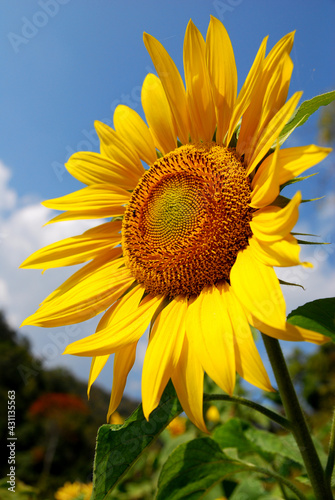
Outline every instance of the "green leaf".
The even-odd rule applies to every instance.
[[[308,233],[292,232],[291,233],[292,235],[297,236],[304,236],[317,237],[321,237],[318,235]]]
[[[300,182],[316,175],[318,174],[316,173],[314,173],[309,175],[301,177],[296,177],[288,181],[280,186],[280,190],[284,189],[287,186],[293,184],[297,182]]]
[[[249,471],[274,478],[289,487],[300,499],[305,498],[290,481],[271,470],[248,463],[241,460],[232,459],[221,451],[219,444],[212,439],[206,437],[204,438],[199,438],[181,445],[172,453],[162,469],[158,484],[158,488],[156,500],[197,500],[204,497],[215,485],[231,476],[231,475],[245,471]]]
[[[294,310],[288,315],[287,320],[291,324],[305,328],[305,329],[314,331],[329,337],[335,342],[335,298],[324,298],[309,302],[302,306],[301,306]]]
[[[297,239],[297,241],[299,244],[310,245],[327,245],[330,243],[326,242],[321,242],[309,241],[305,240]]]
[[[113,488],[143,452],[163,430],[175,416],[182,412],[182,408],[177,398],[175,391],[170,381],[163,394],[159,406],[151,413],[149,421],[146,421],[142,409],[140,405],[131,416],[127,419],[123,425],[103,425],[98,432],[93,475],[93,496],[94,500],[107,500]]]
[[[272,493],[266,492],[262,485],[261,481],[258,480],[252,477],[250,477],[243,480],[236,488],[229,500],[243,500],[241,499],[250,500],[257,500],[261,499],[266,500],[274,500],[279,497],[274,497]]]
[[[248,440],[256,447],[266,453],[272,455],[278,455],[304,467],[304,463],[298,447],[294,439],[292,434],[282,436],[265,431],[250,427],[245,434]]]
[[[232,418],[226,423],[216,428],[213,435],[213,439],[223,448],[236,448],[241,456],[250,453],[256,453],[261,456],[266,460],[275,455],[279,455],[294,462],[303,466],[304,464],[298,448],[292,436],[292,435],[281,436],[265,431],[254,428],[249,423],[237,418]]]
[[[282,208],[286,207],[291,200],[291,199],[281,195],[278,195],[276,199],[272,202],[272,205]],[[323,198],[324,197],[318,197],[320,198],[310,199],[303,199],[302,198],[301,203],[305,203],[313,201],[317,201]]]
[[[297,239],[297,242],[300,244],[313,245],[327,245],[331,243],[327,242],[320,242],[312,241]],[[295,236],[306,236],[311,237],[320,238],[320,236],[312,234],[295,232],[291,232],[292,235]]]
[[[244,421],[237,418],[232,418],[226,423],[216,428],[213,434],[213,439],[219,444],[222,449],[229,448],[237,448],[238,451],[243,454],[243,453],[254,452],[255,448],[251,442],[247,439],[244,433],[246,429],[250,427],[248,423]]]
[[[327,93],[316,96],[313,98],[302,103],[290,121],[286,124],[281,133],[279,139],[281,144],[285,141],[294,130],[296,127],[303,125],[314,112],[318,110],[321,106],[325,106],[332,102],[335,98],[335,90]]]
[[[279,279],[279,283],[282,285],[284,285],[300,287],[304,290],[306,289],[300,284],[289,282]]]
[[[218,482],[234,473],[249,469],[247,464],[232,460],[222,452],[218,444],[210,438],[204,438],[199,438],[181,445],[172,453],[167,461],[164,465],[158,483],[158,490],[156,500],[195,500],[202,497],[206,493]]]

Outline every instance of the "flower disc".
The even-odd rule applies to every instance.
[[[252,210],[249,206],[250,200],[250,183],[245,174],[245,167],[234,150],[215,145],[188,145],[179,148],[160,159],[144,174],[132,195],[126,211],[122,228],[123,245],[126,264],[131,270],[137,281],[143,284],[148,292],[165,294],[171,297],[179,295],[187,296],[198,295],[205,286],[214,284],[222,280],[229,281],[230,271],[236,259],[237,253],[248,245],[248,238],[252,235],[249,224]]]

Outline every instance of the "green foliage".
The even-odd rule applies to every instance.
[[[332,415],[333,408],[335,407],[335,344],[330,342],[323,345],[312,355],[308,355],[302,351],[297,349],[291,354],[288,361],[293,379],[301,399],[305,402],[306,409],[310,416],[310,421],[315,429],[317,429],[317,434],[325,445],[328,446],[328,437]]]
[[[106,420],[106,412],[109,401],[109,394],[97,388],[93,388],[89,403],[86,396],[87,384],[79,381],[67,371],[63,369],[45,370],[42,362],[31,354],[29,342],[10,329],[0,312],[0,405],[3,410],[0,414],[0,431],[2,436],[7,436],[7,409],[8,391],[15,391],[15,432],[17,439],[15,472],[18,484],[27,484],[35,486],[33,498],[45,500],[53,498],[53,492],[67,481],[73,482],[79,480],[84,483],[91,481],[96,436],[97,430]],[[51,408],[47,411],[34,414],[30,412],[35,404],[42,401],[48,395],[55,395],[66,400],[66,396],[75,395],[86,411],[79,413],[70,408]],[[0,456],[0,479],[9,473],[8,454],[4,451]],[[138,405],[125,399],[120,411],[128,414]],[[28,487],[19,489],[22,499],[31,498],[23,492],[30,491]],[[0,489],[0,498],[5,498],[5,494]]]
[[[223,425],[216,428],[212,438],[219,443],[222,449],[227,448],[233,448],[237,450],[240,456],[251,453],[256,453],[266,460],[272,460],[277,454],[292,461],[299,465],[303,466],[303,462],[296,444],[291,435],[279,436],[272,433],[254,428],[250,423],[239,419],[231,419]]]
[[[164,500],[195,499],[199,498],[206,492],[210,490],[213,485],[234,473],[239,472],[244,469],[244,466],[225,455],[218,444],[210,438],[205,437],[196,439],[179,446],[171,455],[163,467],[158,486],[157,500]]]
[[[335,298],[326,298],[324,299],[319,299],[305,304],[292,311],[287,318],[288,322],[294,325],[302,327],[308,330],[312,330],[329,337],[335,342]]]
[[[326,106],[330,103],[335,100],[335,91],[330,91],[332,92],[325,93],[315,97],[309,100],[304,101],[297,110],[292,118],[285,126],[282,131],[280,135],[280,143],[282,144],[297,127],[303,125],[313,113],[317,111],[321,106]]]
[[[37,500],[37,490],[25,484],[21,481],[16,481],[15,492],[8,490],[9,485],[6,478],[0,480],[0,496],[1,500]]]
[[[241,473],[249,471],[266,475],[270,478],[280,479],[282,483],[296,493],[299,498],[303,498],[292,483],[286,479],[281,477],[273,470],[252,463],[249,458],[248,462],[241,460],[228,449],[227,454],[215,440],[206,437],[196,439],[181,445],[172,453],[163,467],[158,483],[157,500],[194,500],[207,498],[207,493],[216,485],[221,483],[222,493],[226,495],[225,486],[225,481],[232,476],[240,477],[239,484],[243,487],[245,480],[249,477]],[[253,485],[254,493],[262,492],[263,497],[268,497],[260,482],[254,479]],[[239,498],[234,489],[230,498]],[[238,446],[242,445],[245,451],[245,443],[239,442]]]
[[[93,489],[94,499],[99,500],[108,498],[108,494],[114,486],[128,470],[131,465],[136,461],[143,452],[164,429],[172,419],[178,415],[182,410],[181,406],[176,396],[175,391],[171,383],[169,383],[162,397],[159,405],[152,413],[148,422],[145,419],[141,406],[127,419],[124,425],[103,425],[99,430],[97,440],[96,454],[94,468],[94,480]]]

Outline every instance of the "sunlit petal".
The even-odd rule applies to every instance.
[[[137,342],[134,342],[117,351],[114,357],[113,383],[110,401],[107,416],[107,422],[109,421],[110,417],[118,407],[121,401],[124,389],[125,388],[128,375],[135,362]]]
[[[227,308],[227,304],[222,297],[222,291],[220,291],[214,286],[210,287],[206,287],[196,299],[190,303],[187,314],[186,330],[189,341],[201,362],[204,369],[213,380],[225,391],[231,395],[233,392],[235,384],[235,371],[236,371],[234,350],[233,331]]]
[[[161,82],[157,76],[152,74],[148,74],[143,83],[141,96],[143,109],[145,113],[146,117],[155,145],[162,154],[166,154],[176,148],[177,144],[177,133],[175,129],[173,119],[168,101]]]
[[[179,360],[185,334],[185,320],[187,307],[187,303],[185,299],[176,298],[166,306],[156,319],[152,330],[149,343],[144,360],[142,378],[142,387],[143,413],[148,420],[150,414],[158,405],[162,394]]]
[[[270,267],[264,265],[255,258],[249,246],[246,250],[239,252],[235,263],[231,270],[230,279],[233,291],[246,310],[251,312],[258,318],[266,324],[275,328],[284,328],[286,316],[285,311],[285,303],[279,283],[274,270]]]
[[[190,128],[185,88],[181,77],[175,64],[161,43],[152,36],[144,32],[144,43],[150,55],[164,89],[168,101],[176,124],[177,132],[178,136],[182,143],[186,144],[189,140]]]
[[[228,34],[222,23],[217,19],[212,16],[209,26],[206,39],[206,56],[209,75],[211,80],[213,97],[216,110],[217,126],[216,139],[218,143],[222,143],[228,130],[236,99],[237,91],[237,73],[234,54],[231,42]]]
[[[147,126],[139,115],[133,110],[127,106],[123,105],[118,105],[115,110],[113,119],[116,132],[126,141],[130,140],[140,158],[144,160],[149,165],[153,164],[157,158],[156,152],[153,140],[149,130]]]
[[[191,121],[192,135],[192,141],[211,141],[214,133],[216,124],[214,104],[213,101],[209,75],[207,70],[205,53],[206,51],[206,44],[200,32],[190,20],[186,30],[184,45],[184,66],[187,95]]]
[[[250,226],[254,235],[260,240],[269,242],[274,242],[286,237],[294,227],[299,217],[299,207],[301,200],[301,193],[297,192],[296,194],[284,208],[273,206],[266,207],[259,210],[254,214]]]
[[[172,375],[172,381],[176,390],[179,400],[186,414],[195,425],[204,432],[208,432],[207,431],[203,417],[203,395],[204,373],[201,363],[188,339],[187,334],[184,337],[184,343],[181,351],[179,360]]]

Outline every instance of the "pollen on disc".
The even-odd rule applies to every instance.
[[[127,267],[131,270],[136,280],[144,285],[149,293],[161,293],[171,297],[178,295],[190,296],[199,294],[204,286],[214,284],[222,280],[228,281],[230,270],[236,259],[238,251],[246,247],[251,234],[250,223],[252,210],[249,206],[250,198],[250,183],[245,174],[245,167],[234,151],[217,145],[201,145],[183,146],[160,159],[145,173],[134,191],[127,207],[122,227],[122,243]]]

